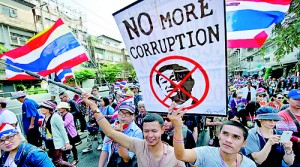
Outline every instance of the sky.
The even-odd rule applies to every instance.
[[[87,19],[85,25],[86,24],[88,29],[88,33],[94,35],[98,36],[99,35],[103,35],[103,34],[123,42],[122,38],[117,25],[112,14],[117,11],[136,1],[137,0],[56,0],[60,3],[63,3],[76,9],[80,11],[84,14],[86,14]]]

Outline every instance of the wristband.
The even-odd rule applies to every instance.
[[[98,122],[102,120],[102,119],[106,117],[103,115],[101,117],[96,120],[96,122]]]
[[[181,140],[176,139],[174,135],[173,137],[173,141],[175,141],[177,143],[183,143],[183,136]]]

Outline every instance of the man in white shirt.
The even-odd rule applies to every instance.
[[[17,128],[17,129],[21,135],[22,140],[24,141],[25,139],[23,135],[19,126],[18,121],[16,115],[12,112],[10,111],[6,108],[8,103],[7,100],[7,99],[0,97],[0,127],[3,123],[7,123]]]
[[[243,98],[247,99],[247,102],[252,101],[256,101],[256,91],[252,86],[252,85],[251,81],[248,81],[247,84],[247,86],[243,88],[242,89],[243,94],[242,97]]]

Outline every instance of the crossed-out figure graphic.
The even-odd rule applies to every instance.
[[[180,105],[184,103],[190,99],[191,103],[189,104],[195,104],[196,102],[190,98],[193,97],[191,93],[193,88],[195,84],[195,82],[191,75],[181,84],[180,89],[178,88],[170,95],[169,95],[176,87],[184,79],[186,75],[190,73],[190,71],[188,68],[181,66],[177,64],[171,64],[163,66],[158,70],[161,74],[156,74],[156,82],[165,96],[161,98],[165,99],[168,95],[172,102],[173,100],[176,104]],[[184,93],[181,89],[186,91],[188,93]],[[173,82],[175,83],[171,83],[170,80]]]

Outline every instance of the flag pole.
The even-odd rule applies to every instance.
[[[81,95],[83,92],[74,88],[71,87],[58,82],[56,82],[53,80],[42,76],[36,73],[25,70],[20,68],[13,65],[8,64],[4,62],[1,62],[0,60],[0,63],[8,66],[12,68],[16,69],[29,75],[35,77],[39,79],[44,80],[48,82],[58,86],[66,89],[67,90],[71,91],[77,94]],[[100,103],[100,99],[96,97],[91,97],[94,99],[92,100],[99,101]]]

